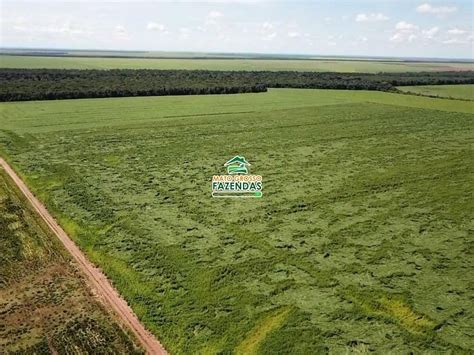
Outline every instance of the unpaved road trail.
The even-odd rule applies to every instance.
[[[84,273],[91,286],[95,292],[114,312],[119,318],[123,325],[130,329],[137,339],[145,351],[149,354],[158,355],[167,354],[166,350],[152,334],[144,328],[132,310],[118,292],[112,285],[103,273],[89,262],[82,252],[59,225],[47,210],[45,206],[35,197],[22,180],[14,171],[5,160],[0,157],[0,164],[22,192],[52,231],[59,239],[75,260],[80,268]]]

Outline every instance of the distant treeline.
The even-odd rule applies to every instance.
[[[352,73],[273,71],[234,71],[174,70],[75,70],[53,69],[0,69],[0,101],[52,100],[59,99],[144,96],[224,94],[263,92],[270,88],[311,88],[361,90],[396,91],[395,86],[401,86],[449,84],[474,84],[474,71],[454,72],[383,73],[374,74]]]
[[[474,71],[446,71],[444,72],[418,72],[396,73],[384,73],[372,74],[374,75],[373,79],[384,81],[394,86],[405,86],[428,85],[474,84]]]

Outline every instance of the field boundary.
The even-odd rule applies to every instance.
[[[474,99],[464,98],[458,97],[446,96],[431,94],[426,94],[421,92],[409,91],[410,90],[404,91],[405,90],[396,89],[398,90],[400,94],[408,95],[425,97],[437,99],[455,100],[462,101],[470,101],[470,102],[474,101]]]
[[[59,225],[43,204],[36,198],[23,181],[3,158],[0,157],[0,164],[39,215],[62,243],[66,249],[77,263],[79,267],[85,275],[90,286],[95,292],[113,311],[118,317],[121,323],[131,331],[147,354],[159,355],[169,354],[160,343],[143,325],[128,304],[120,295],[118,291],[114,288],[105,275],[88,260],[79,248],[67,234]]]

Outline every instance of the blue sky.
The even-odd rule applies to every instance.
[[[42,0],[30,1],[14,0],[1,0],[1,46],[6,47],[29,47],[46,48],[151,50],[162,51],[245,52],[303,54],[463,58],[473,58],[473,7],[471,1],[397,1],[393,0],[313,1],[218,0],[208,1],[94,1],[90,0],[76,1]]]

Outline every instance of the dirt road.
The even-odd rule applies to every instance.
[[[102,298],[105,302],[115,313],[123,324],[132,331],[144,349],[149,354],[167,354],[167,352],[155,337],[150,332],[145,329],[131,309],[103,273],[89,262],[81,251],[58,224],[45,207],[31,192],[22,180],[13,170],[4,159],[0,158],[0,164],[5,170],[42,218],[63,244],[78,264],[80,268],[84,273],[91,286],[97,295]]]

